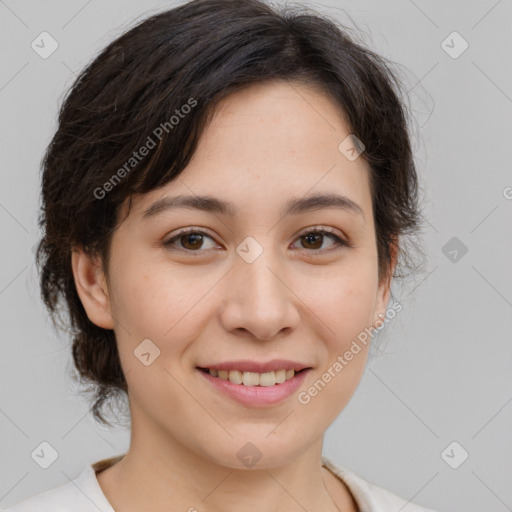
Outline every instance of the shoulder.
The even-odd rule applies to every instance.
[[[395,512],[402,509],[407,505],[407,512],[435,512],[435,511],[416,505],[381,487],[374,485],[346,468],[336,465],[326,457],[322,457],[323,465],[332,472],[345,483],[353,495],[360,509],[369,512]]]
[[[55,512],[63,512],[71,510],[71,506],[77,503],[77,500],[79,491],[69,481],[68,483],[46,490],[17,503],[3,512],[31,512],[51,510]],[[76,508],[76,510],[81,512],[83,508]]]
[[[98,512],[98,509],[103,510],[102,504],[98,503],[98,499],[95,486],[95,474],[93,469],[90,465],[85,467],[80,475],[76,478],[66,483],[39,493],[13,505],[2,512]]]

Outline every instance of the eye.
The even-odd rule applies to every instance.
[[[190,254],[195,253],[201,253],[200,249],[208,249],[215,248],[215,242],[213,238],[203,231],[196,228],[189,228],[181,231],[172,237],[163,241],[163,246],[171,250],[176,250],[186,252]],[[322,227],[317,229],[310,228],[299,236],[298,240],[306,244],[303,248],[308,250],[308,252],[323,252],[327,250],[322,247],[326,238],[330,238],[334,242],[331,247],[350,247],[350,244],[338,236],[329,228]],[[213,242],[210,247],[204,247],[205,238]],[[200,254],[192,254],[195,256]]]
[[[194,228],[189,228],[180,232],[171,238],[164,241],[163,244],[166,248],[173,250],[180,250],[188,252],[199,252],[198,249],[203,248],[204,238],[206,238],[213,241],[213,238],[204,232]],[[180,242],[181,247],[174,247],[176,242]]]
[[[339,237],[329,228],[314,229],[308,228],[310,229],[299,236],[299,240],[306,244],[305,249],[312,250],[315,252],[324,252],[326,248],[322,249],[321,248],[326,237],[334,241],[332,246],[337,247],[343,247],[341,246],[349,247],[349,243]]]

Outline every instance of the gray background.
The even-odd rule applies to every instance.
[[[512,293],[510,263],[512,259],[511,221],[512,199],[511,151],[512,75],[510,66],[512,3],[508,0],[471,1],[377,0],[332,2],[310,4],[363,32],[368,45],[404,68],[417,128],[414,148],[425,196],[428,224],[425,235],[427,271],[408,288],[395,293],[405,308],[380,337],[387,354],[371,357],[363,380],[351,402],[327,432],[324,454],[369,480],[415,502],[441,511],[494,512],[512,510],[512,373],[511,369]],[[176,4],[162,1],[44,1],[0,0],[0,73],[1,158],[0,216],[1,234],[0,297],[0,505],[4,508],[26,497],[75,478],[85,464],[126,451],[129,439],[128,430],[109,431],[96,425],[87,412],[87,404],[67,374],[70,370],[69,340],[53,331],[39,296],[34,250],[39,234],[37,222],[40,159],[56,127],[57,107],[76,74],[107,44],[139,19]],[[58,451],[58,459],[45,471],[29,456],[42,441],[47,441]],[[42,31],[48,31],[60,46],[48,59],[42,59],[30,46]],[[456,30],[470,45],[457,59],[447,54],[441,43]],[[447,451],[452,465],[460,459],[463,448],[470,457],[455,470],[440,455],[453,440],[462,447]],[[445,245],[454,236],[458,258],[453,262]],[[461,40],[448,40],[452,53],[460,48]],[[461,257],[461,243],[469,250]]]

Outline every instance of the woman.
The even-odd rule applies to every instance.
[[[97,511],[242,510],[289,511],[398,511],[408,502],[322,457],[323,434],[352,397],[363,373],[372,336],[395,314],[397,304],[389,304],[391,280],[408,259],[403,236],[418,231],[417,179],[398,82],[382,58],[352,41],[339,27],[318,15],[274,9],[256,0],[197,0],[149,18],[111,43],[80,75],[63,103],[57,131],[44,158],[42,225],[43,235],[37,252],[43,299],[55,319],[59,300],[64,299],[74,333],[73,358],[80,377],[95,385],[93,416],[107,424],[101,408],[116,396],[128,396],[131,425],[131,443],[127,453],[88,465],[74,481],[41,493],[10,508],[9,512],[50,510]],[[410,503],[407,511],[428,510]]]

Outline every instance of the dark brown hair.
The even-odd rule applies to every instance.
[[[118,224],[121,205],[133,195],[147,193],[175,179],[187,165],[218,101],[229,94],[257,82],[279,79],[310,84],[326,92],[341,109],[350,130],[366,147],[362,156],[369,164],[380,279],[389,277],[392,245],[400,249],[394,277],[412,261],[402,243],[403,235],[417,233],[420,219],[417,196],[418,186],[409,137],[407,112],[401,100],[401,83],[387,61],[366,48],[335,23],[313,11],[292,6],[279,9],[256,0],[196,0],[147,18],[112,42],[82,71],[67,94],[60,109],[57,130],[42,161],[42,204],[39,222],[43,234],[36,252],[42,296],[55,324],[60,299],[69,318],[61,326],[71,328],[73,361],[80,378],[91,385],[94,392],[93,413],[96,419],[108,424],[100,409],[115,395],[125,395],[127,387],[120,363],[114,332],[96,326],[89,320],[76,290],[71,264],[71,252],[74,245],[101,256],[106,273],[108,267],[110,239]]]

